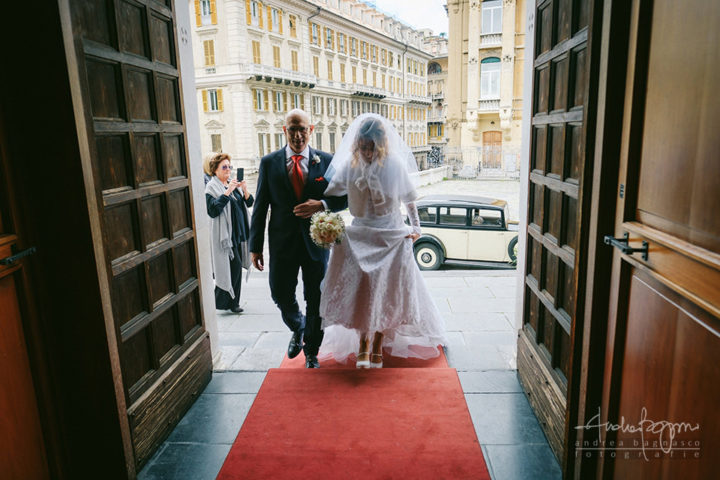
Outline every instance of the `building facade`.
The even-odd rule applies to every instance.
[[[517,172],[520,149],[525,31],[525,0],[448,0],[446,7],[449,15],[448,73],[446,89],[447,101],[446,129],[445,135],[448,139],[448,156],[455,156],[457,162],[481,170],[504,172]]]
[[[433,57],[428,65],[428,92],[432,102],[428,109],[428,144],[431,150],[428,159],[428,164],[432,166],[444,164],[445,160],[446,147],[448,140],[446,134],[446,127],[447,99],[445,95],[445,90],[448,77],[448,38],[442,34],[438,36],[427,36],[425,42],[426,48]]]
[[[409,27],[362,2],[353,0],[192,0],[190,9],[195,15],[193,42],[203,152],[222,151],[231,153],[235,166],[257,167],[259,158],[285,145],[282,128],[285,114],[293,108],[301,108],[308,112],[315,127],[311,146],[333,153],[350,123],[360,114],[370,112],[381,114],[391,120],[400,134],[412,148],[421,167],[427,165],[427,108],[431,101],[427,89],[427,65],[431,55],[424,50],[424,33]]]

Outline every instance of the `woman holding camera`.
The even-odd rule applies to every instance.
[[[254,199],[247,189],[245,181],[231,178],[233,173],[229,154],[219,153],[214,155],[209,165],[212,176],[205,188],[207,212],[211,219],[211,249],[213,269],[215,280],[215,301],[217,309],[240,313],[244,311],[239,306],[241,286],[242,268],[249,268],[249,256],[247,248],[247,241],[249,233],[249,225],[247,207],[252,206]]]

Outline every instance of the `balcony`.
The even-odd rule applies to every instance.
[[[500,99],[482,99],[478,101],[478,112],[493,112],[497,113],[499,111],[499,107]]]
[[[427,116],[427,123],[445,123],[446,119],[445,114],[431,114]]]
[[[481,48],[484,47],[489,47],[500,46],[502,42],[502,33],[491,33],[489,34],[481,34],[481,40],[480,44]]]
[[[432,103],[431,97],[429,96],[411,95],[406,95],[406,99],[411,103],[425,104],[428,105]]]
[[[357,84],[348,84],[349,90],[353,92],[351,95],[357,96],[374,98],[379,99],[385,98],[387,96],[387,92],[380,88],[365,85],[355,83]]]
[[[432,95],[432,99],[433,101],[437,100],[441,100],[444,99],[444,92],[439,92],[441,93],[433,93]]]
[[[312,88],[317,84],[317,78],[313,75],[300,72],[273,67],[265,65],[251,64],[240,64],[240,73],[249,79],[253,78],[258,81],[274,82],[280,84],[299,86],[301,87]]]

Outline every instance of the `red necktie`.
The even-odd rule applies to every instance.
[[[300,163],[303,158],[303,155],[294,155],[290,157],[293,162],[290,173],[290,179],[298,201],[302,200],[302,194],[304,186],[304,179],[302,170],[300,166]]]

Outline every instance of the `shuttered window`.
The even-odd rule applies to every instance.
[[[273,63],[274,67],[279,68],[281,68],[280,46],[273,46]]]
[[[214,40],[207,40],[203,42],[203,46],[205,62],[205,66],[215,66]]]
[[[293,38],[297,38],[297,17],[293,15],[290,15],[289,18],[290,36]]]
[[[253,61],[254,64],[261,64],[261,51],[260,42],[256,41],[252,41]]]
[[[328,60],[327,63],[327,76],[328,80],[333,80],[333,64],[332,60]]]
[[[294,51],[291,51],[291,56],[292,70],[294,71],[298,71],[298,53],[296,50],[292,50]]]

